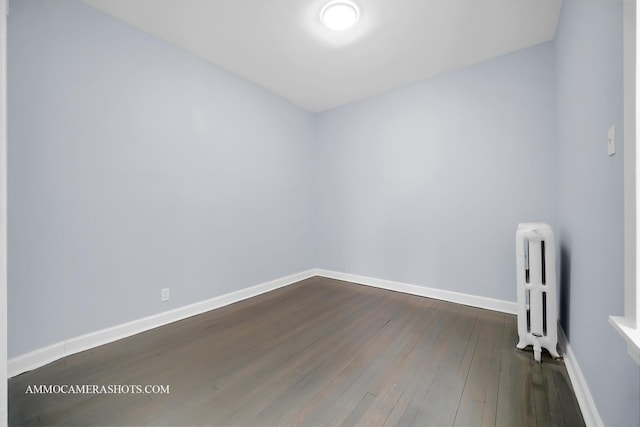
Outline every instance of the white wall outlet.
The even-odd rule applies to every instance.
[[[616,151],[615,142],[615,125],[613,125],[608,129],[607,140],[607,152],[609,156],[613,156],[614,155]]]
[[[170,298],[170,288],[165,288],[161,289],[161,301],[168,301]]]

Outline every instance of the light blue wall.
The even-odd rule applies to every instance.
[[[12,1],[8,32],[9,186],[9,357],[66,339],[264,282],[313,267],[311,241],[311,151],[314,138],[314,117],[262,89],[107,16],[78,1]],[[171,287],[171,301],[160,303],[160,288]]]
[[[556,37],[558,140],[559,177],[558,184],[558,238],[561,250],[562,292],[561,316],[563,325],[605,425],[637,427],[640,423],[640,369],[626,352],[626,344],[607,322],[608,315],[622,315],[624,311],[623,258],[623,162],[622,1],[583,1],[565,0]],[[605,143],[608,127],[616,124],[617,153],[613,158],[607,155]]]
[[[511,301],[516,300],[514,240],[517,223],[527,221],[554,222],[556,162],[554,92],[554,52],[552,43],[547,43],[322,114],[318,118],[318,151],[321,161],[317,212],[319,227],[318,266],[324,268]]]

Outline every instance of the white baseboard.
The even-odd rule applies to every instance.
[[[284,277],[172,310],[76,337],[12,358],[8,362],[8,376],[12,377],[47,364],[64,357],[124,338],[161,326],[240,301],[315,276],[320,276],[420,296],[433,298],[456,303],[513,314],[516,314],[516,303],[420,286],[321,269],[311,269],[306,271]]]
[[[206,300],[140,319],[76,337],[12,358],[8,362],[8,376],[12,377],[47,364],[64,357],[124,338],[161,326],[218,308],[243,300],[298,282],[316,275],[315,270],[312,269],[273,280]]]
[[[559,345],[563,355],[566,368],[585,422],[587,427],[604,427],[604,424],[600,416],[586,381],[583,375],[571,346],[560,324],[558,324],[558,333]]]
[[[64,357],[123,338],[218,308],[280,288],[314,276],[319,276],[403,293],[437,299],[470,306],[512,314],[516,314],[517,306],[515,302],[494,299],[421,286],[316,268],[260,284],[172,310],[63,341],[8,360],[8,376],[12,377],[47,364]],[[587,384],[563,329],[558,324],[558,339],[568,373],[587,427],[604,427]]]
[[[315,268],[226,294],[193,304],[66,340],[11,359],[8,363],[8,373],[10,378],[25,372],[45,365],[61,358],[133,335],[240,301],[289,285],[314,276],[318,276],[414,295],[512,314],[516,314],[517,306],[515,302],[500,300],[387,280]],[[587,427],[604,427],[591,393],[562,327],[558,323],[558,341],[568,373]]]
[[[517,306],[516,302],[494,299],[467,294],[393,281],[362,276],[321,269],[314,269],[316,275],[329,278],[365,285],[419,296],[432,298],[465,305],[511,314],[516,314],[517,310]]]
[[[314,276],[320,276],[409,294],[437,299],[511,314],[515,314],[517,306],[515,302],[493,299],[404,283],[320,269],[313,269],[291,275],[193,304],[63,341],[8,360],[8,376],[12,377],[47,364],[64,357],[180,320],[262,294]],[[587,426],[603,426],[592,397],[569,344],[563,331],[559,327],[559,342],[565,356],[565,363]]]
[[[426,297],[512,314],[517,314],[517,303],[432,288],[350,274],[320,269],[315,269],[315,275],[394,291]],[[562,327],[558,323],[558,340],[568,374],[576,395],[577,400],[587,427],[603,427],[604,425],[584,377]]]

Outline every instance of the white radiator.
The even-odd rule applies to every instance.
[[[553,230],[547,223],[522,223],[517,226],[516,238],[517,294],[518,314],[518,327],[519,341],[516,348],[523,349],[529,345],[533,346],[535,360],[541,362],[541,349],[545,347],[552,356],[558,358],[557,345],[557,310],[555,241]]]

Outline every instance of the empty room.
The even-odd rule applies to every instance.
[[[0,426],[582,426],[639,427],[640,419],[640,289],[636,284],[636,0],[0,0],[0,106],[0,226],[2,258],[0,265],[0,375]]]

